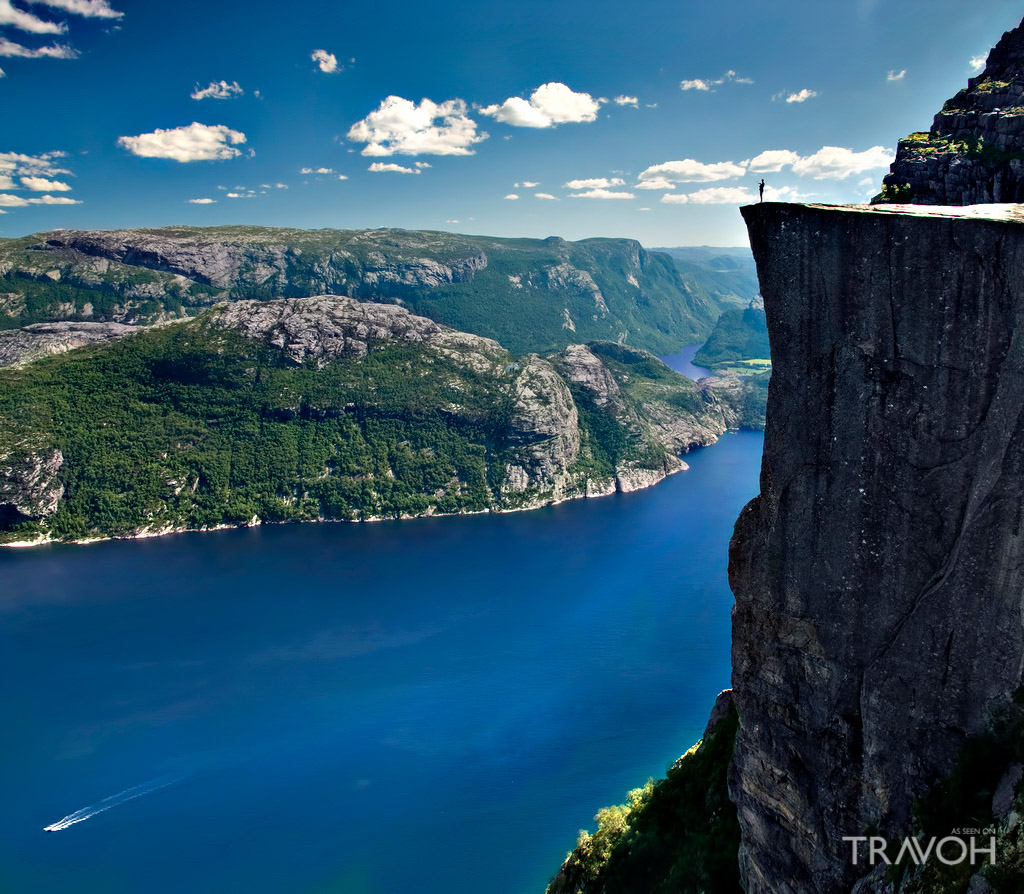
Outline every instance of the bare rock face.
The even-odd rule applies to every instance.
[[[907,206],[814,206],[765,203],[744,208],[772,337],[772,368],[760,494],[738,519],[730,551],[730,580],[736,599],[733,622],[733,687],[741,722],[730,785],[742,829],[741,870],[747,892],[810,894],[849,890],[859,875],[842,836],[908,834],[912,803],[948,772],[962,745],[1021,684],[1024,661],[1024,383],[1024,218],[1007,208],[919,209]]]
[[[1024,201],[1024,25],[1005,33],[988,57],[985,70],[947,102],[935,117],[930,132],[914,134],[899,142],[896,159],[883,183],[882,201],[943,205],[968,205],[982,203],[1015,203]]]
[[[239,301],[226,306],[215,319],[216,325],[236,330],[246,337],[276,346],[297,363],[313,358],[321,367],[337,357],[364,358],[373,342],[401,342],[416,344],[437,340],[444,328],[426,318],[415,316],[395,305],[362,303],[350,298],[329,295],[300,299],[283,299],[268,301]]]
[[[66,352],[75,348],[120,337],[138,331],[138,327],[114,323],[72,322],[35,323],[21,329],[0,331],[0,367],[19,366],[44,356]]]
[[[43,519],[55,513],[64,494],[64,487],[57,477],[65,459],[60,450],[53,448],[38,450],[16,450],[5,456],[0,457],[0,523],[7,525],[18,522]]]
[[[504,489],[511,493],[524,490],[526,483],[534,484],[539,482],[541,487],[552,492],[552,499],[561,499],[568,495],[576,483],[568,474],[568,469],[578,458],[580,450],[579,414],[567,385],[548,361],[532,354],[515,380],[511,421],[510,445],[517,449],[517,462],[509,465]]]

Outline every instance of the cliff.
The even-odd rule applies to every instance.
[[[914,807],[948,775],[971,737],[984,733],[1021,684],[1024,661],[1024,482],[1024,302],[1024,209],[1001,207],[834,206],[765,204],[743,208],[758,269],[773,351],[760,495],[743,510],[730,547],[730,581],[736,597],[733,626],[733,684],[740,725],[729,783],[742,832],[741,871],[746,892],[847,892],[865,870],[852,864],[847,836],[879,835],[891,840],[917,831]]]
[[[1014,203],[1024,201],[1024,26],[1005,33],[989,54],[984,71],[946,103],[935,117],[929,131],[912,134],[898,144],[896,158],[875,201],[941,205],[967,205],[979,203]]]
[[[637,490],[686,467],[679,454],[713,441],[740,418],[733,394],[699,387],[646,352],[611,343],[577,345],[547,357],[514,355],[493,340],[449,328],[397,306],[326,295],[307,298],[224,302],[194,318],[149,328],[102,324],[44,324],[2,334],[0,349],[10,368],[0,370],[0,543],[85,539],[275,521],[395,517],[530,508],[570,498]]]
[[[143,324],[197,315],[220,301],[307,297],[329,294],[400,306],[445,326],[497,340],[515,353],[548,352],[591,340],[615,341],[664,354],[705,338],[719,313],[719,301],[709,286],[681,273],[667,255],[649,252],[631,239],[515,239],[408,230],[314,230],[245,226],[206,227],[175,227],[98,231],[61,230],[15,239],[0,239],[0,330],[41,322],[74,321]]]

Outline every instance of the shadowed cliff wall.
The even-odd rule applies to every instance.
[[[730,783],[742,830],[741,868],[747,892],[835,892],[849,889],[858,874],[842,836],[907,833],[912,801],[947,772],[964,741],[1021,682],[1024,633],[1022,625],[1024,454],[1024,221],[1003,209],[784,205],[767,203],[743,208],[757,265],[771,338],[773,371],[769,396],[761,490],[738,520],[730,552],[730,579],[734,592],[733,685],[741,722]]]

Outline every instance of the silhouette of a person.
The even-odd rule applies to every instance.
[[[762,178],[759,183],[759,200],[763,202],[763,198],[765,185],[765,180]]]

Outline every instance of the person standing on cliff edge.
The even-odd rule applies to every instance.
[[[759,201],[763,202],[763,197],[765,184],[765,180],[762,178],[760,181],[758,186],[759,190]]]

